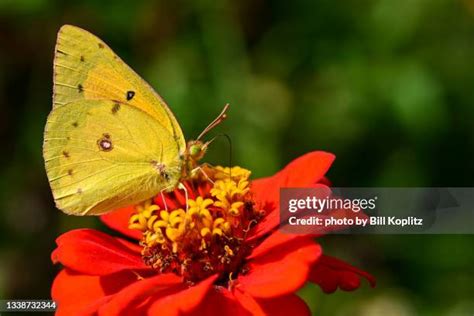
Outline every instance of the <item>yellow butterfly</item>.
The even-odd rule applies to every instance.
[[[206,151],[208,143],[204,143],[199,140],[204,134],[225,119],[227,107],[201,134],[197,139],[186,143],[181,128],[168,106],[154,90],[130,68],[101,40],[83,29],[65,24],[58,33],[54,62],[53,108],[48,118],[44,134],[43,153],[48,178],[57,207],[67,214],[80,215],[98,215],[115,209],[144,201],[162,191],[173,191],[184,178],[188,177]]]

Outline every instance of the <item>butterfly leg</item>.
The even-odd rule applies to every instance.
[[[188,201],[188,192],[186,187],[180,182],[178,186],[178,188],[183,190],[185,194],[186,206],[186,214],[188,211],[189,206]]]
[[[162,200],[163,203],[166,211],[168,211],[168,209],[166,201],[164,195],[164,191],[168,190],[167,189],[166,187],[164,190],[163,188],[160,192],[160,193]]]
[[[207,165],[211,166],[209,165],[211,164],[205,163],[203,164],[199,166],[198,166],[191,171],[191,175],[192,174],[197,171],[199,171],[205,176],[207,180],[213,184],[215,184],[215,183],[207,174],[202,167],[202,166]]]

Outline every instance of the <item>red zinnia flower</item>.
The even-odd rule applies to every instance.
[[[57,247],[52,254],[52,261],[60,263],[65,267],[57,276],[52,287],[52,296],[58,305],[57,315],[178,315],[182,314],[215,315],[309,315],[308,306],[294,293],[308,281],[319,284],[325,293],[335,291],[338,287],[344,290],[353,290],[360,286],[360,276],[367,278],[373,287],[375,282],[372,276],[334,258],[322,255],[321,247],[309,235],[285,235],[276,230],[279,222],[279,188],[284,187],[301,187],[324,186],[327,181],[324,176],[334,159],[334,155],[324,152],[312,152],[297,159],[274,176],[249,182],[250,171],[240,168],[206,167],[203,175],[185,183],[189,197],[187,210],[183,191],[177,190],[165,196],[165,204],[160,195],[143,205],[117,210],[100,218],[108,226],[139,242],[133,242],[90,229],[73,230],[57,238]]]

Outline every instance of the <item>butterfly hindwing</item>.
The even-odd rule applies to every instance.
[[[43,152],[48,176],[57,206],[66,213],[77,215],[94,215],[143,201],[165,188],[174,187],[180,178],[182,162],[172,134],[152,117],[138,108],[124,103],[101,100],[78,100],[55,108],[50,115],[46,126]]]

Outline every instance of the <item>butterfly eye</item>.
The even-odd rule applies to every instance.
[[[195,144],[196,145],[191,145],[189,149],[189,154],[194,157],[199,155],[201,153],[202,147],[201,145]]]

